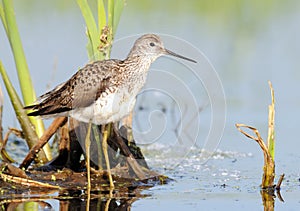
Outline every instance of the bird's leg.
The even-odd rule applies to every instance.
[[[102,141],[102,147],[105,160],[107,169],[108,176],[109,178],[110,188],[113,189],[114,187],[114,185],[111,173],[109,158],[108,153],[107,141],[108,139],[108,131],[111,126],[111,124],[107,124],[109,125],[103,125],[102,138],[103,136]]]
[[[87,191],[89,194],[91,187],[90,170],[90,136],[92,124],[91,120],[88,124],[88,127],[86,136],[85,141],[86,157],[86,161],[87,177]]]

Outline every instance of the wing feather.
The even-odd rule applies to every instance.
[[[38,99],[38,103],[24,107],[26,109],[30,109],[35,110],[27,115],[33,116],[57,114],[75,109],[77,108],[86,107],[92,104],[111,84],[111,79],[114,75],[113,73],[115,69],[120,61],[118,60],[106,60],[104,61],[98,61],[87,65],[81,69],[76,73],[66,82],[59,85],[52,90],[42,95]]]

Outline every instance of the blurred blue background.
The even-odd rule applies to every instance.
[[[245,123],[257,127],[265,138],[267,134],[268,106],[271,101],[268,80],[272,81],[275,91],[276,105],[276,161],[278,174],[285,172],[290,175],[290,180],[297,182],[300,172],[300,168],[298,164],[300,160],[298,135],[300,114],[299,110],[300,102],[299,84],[300,80],[300,39],[300,1],[294,0],[269,0],[263,1],[229,0],[223,1],[213,0],[207,1],[201,0],[179,1],[167,0],[163,1],[155,0],[127,0],[115,38],[116,39],[131,35],[151,32],[168,34],[182,38],[191,43],[205,54],[214,66],[223,84],[226,97],[227,109],[227,116],[225,130],[219,148],[223,152],[251,153],[250,159],[231,167],[239,170],[248,169],[257,183],[260,183],[261,170],[263,162],[261,151],[256,143],[249,141],[236,130],[234,123]],[[66,0],[39,1],[34,0],[14,0],[16,15],[21,36],[36,92],[39,95],[67,79],[88,61],[86,49],[85,25],[76,1]],[[18,90],[18,83],[12,55],[3,27],[0,27],[0,58],[7,70],[12,81]],[[9,126],[18,126],[5,91],[4,116],[4,131]],[[1,81],[2,90],[5,87]]]

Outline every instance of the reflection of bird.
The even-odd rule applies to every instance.
[[[133,47],[125,60],[119,60],[113,59],[101,61],[97,61],[87,65],[74,74],[69,80],[52,90],[41,96],[36,104],[24,107],[27,109],[35,110],[27,115],[33,116],[46,116],[50,117],[57,116],[69,116],[80,121],[87,122],[91,122],[98,125],[105,124],[118,121],[129,114],[133,109],[136,99],[138,93],[145,83],[148,70],[152,62],[162,55],[170,55],[194,62],[195,61],[172,52],[164,48],[162,41],[157,35],[151,34],[146,34],[137,39]]]

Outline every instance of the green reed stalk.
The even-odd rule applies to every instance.
[[[26,105],[33,103],[36,99],[35,91],[34,90],[31,79],[28,66],[26,60],[25,54],[23,48],[16,21],[15,14],[13,7],[13,0],[2,0],[2,5],[0,5],[0,16],[5,30],[13,53],[19,81],[24,103]],[[30,117],[30,122],[33,124],[35,131],[39,137],[43,135],[44,129],[43,121],[34,117]],[[45,145],[44,150],[49,161],[52,157],[51,152],[49,145]],[[18,118],[19,121],[23,121],[23,118]],[[27,136],[25,140],[30,140]],[[25,124],[20,122],[21,126]],[[19,112],[15,111],[16,115]],[[22,108],[24,106],[21,104]]]
[[[29,148],[32,148],[38,140],[38,136],[32,128],[33,128],[32,124],[28,117],[26,112],[23,108],[23,105],[12,84],[8,77],[7,73],[3,66],[1,60],[0,63],[0,72],[5,85],[12,104],[15,111],[23,132],[24,136],[27,137],[28,144]],[[43,162],[43,163],[47,162],[47,159],[43,150],[38,153],[38,162]]]
[[[116,2],[115,0],[114,6],[114,10],[113,21],[112,25],[113,33],[114,34],[116,33],[117,27],[119,23],[123,9],[125,5],[125,1],[123,0],[117,0]]]
[[[88,43],[87,47],[88,53],[89,58],[94,58],[92,57],[96,56],[97,48],[100,42],[99,35],[96,22],[92,13],[92,11],[87,1],[88,0],[77,0],[77,2],[80,8],[81,12],[86,24],[87,30]]]
[[[81,10],[81,12],[86,24],[88,41],[87,47],[88,55],[90,60],[101,60],[109,58],[112,43],[121,15],[123,9],[125,4],[125,0],[108,0],[106,9],[103,0],[97,0],[97,13],[98,28],[97,26],[96,21],[87,0],[76,0]],[[101,37],[106,37],[106,39],[102,41]]]
[[[102,29],[106,26],[106,21],[107,21],[106,17],[106,13],[104,4],[103,0],[97,0],[97,5],[98,21],[98,31]]]

